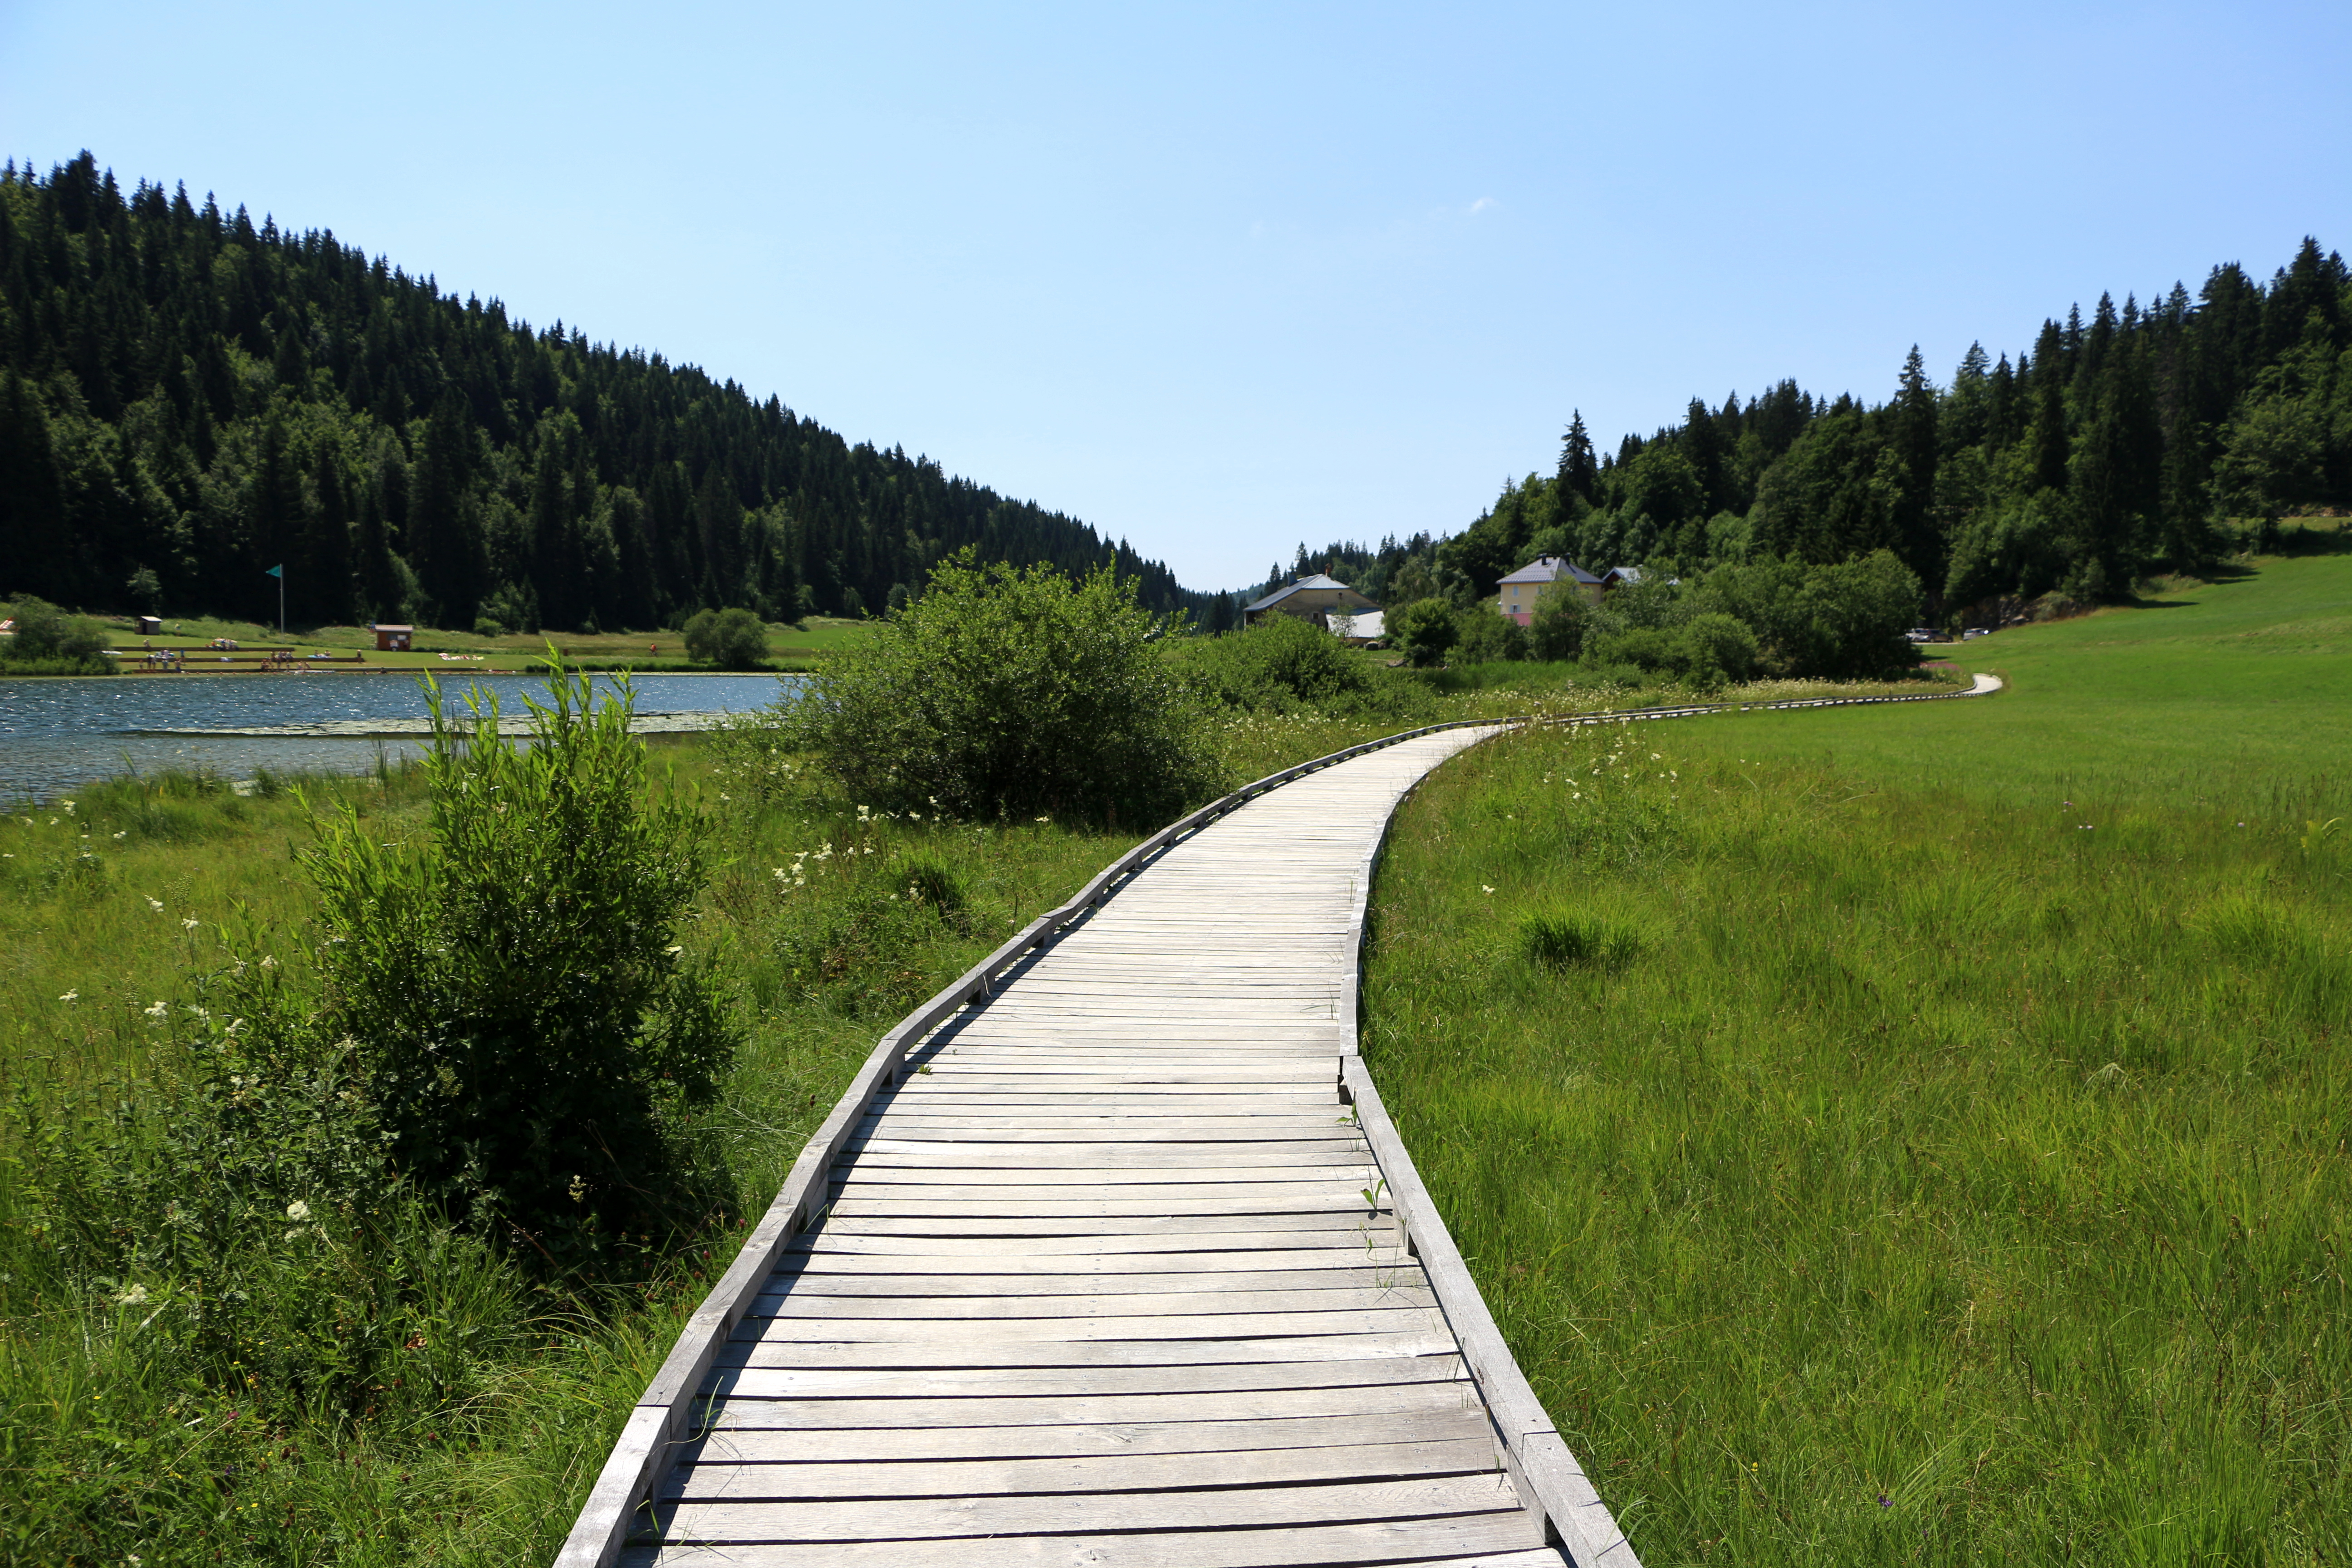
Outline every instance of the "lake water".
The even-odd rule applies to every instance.
[[[255,770],[365,772],[381,752],[394,759],[419,753],[415,741],[295,736],[235,737],[140,734],[140,731],[241,728],[328,721],[420,719],[428,712],[418,681],[404,675],[193,675],[0,679],[0,804],[41,798],[130,770],[205,769],[226,778],[247,778]],[[648,675],[635,678],[637,713],[743,711],[772,704],[782,689],[776,676]],[[543,676],[470,676],[455,672],[440,676],[446,703],[461,708],[459,692],[477,686],[495,693],[506,716],[523,718],[522,694],[544,692]]]

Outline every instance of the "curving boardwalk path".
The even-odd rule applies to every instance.
[[[1278,774],[1157,835],[887,1036],[638,1405],[558,1564],[914,1567],[1276,1568],[1290,1564],[1640,1568],[1633,1551],[1525,1384],[1356,1057],[1358,969],[1364,908],[1380,844],[1399,799],[1436,764],[1502,727],[1459,724],[1374,744]],[[1696,708],[1580,721],[1696,715]]]

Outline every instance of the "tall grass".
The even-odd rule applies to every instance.
[[[1376,892],[1366,1012],[1369,1063],[1524,1368],[1649,1563],[2322,1563],[2352,1552],[2352,1294],[2343,1273],[2352,1194],[2345,1030],[2352,1016],[2352,852],[2323,822],[2343,805],[2341,785],[2258,789],[2225,759],[2092,806],[1935,794],[1880,773],[1758,756],[1780,715],[1519,735],[1475,750],[1435,774],[1401,816]],[[1611,933],[1639,933],[1616,963],[1580,962]]]

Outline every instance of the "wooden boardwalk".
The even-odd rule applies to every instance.
[[[635,1509],[620,1562],[631,1564],[1099,1564],[1106,1568],[1406,1563],[1559,1568],[1568,1544],[1581,1567],[1637,1568],[1604,1516],[1546,1522],[1475,1374],[1423,1256],[1441,1225],[1404,1215],[1393,1131],[1343,1098],[1342,1063],[1355,1055],[1360,930],[1376,851],[1396,803],[1430,768],[1492,729],[1451,728],[1370,752],[1267,793],[1177,841],[908,1052],[895,1082],[850,1110],[821,1224],[775,1244],[748,1306],[709,1358],[698,1422],[649,1468],[654,1506]],[[611,1561],[614,1533],[584,1515],[565,1562]],[[1451,1295],[1466,1289],[1483,1334],[1494,1331],[1448,1243]]]
[[[561,1556],[558,1568],[698,1564],[1268,1568],[1289,1564],[1639,1568],[1635,1556],[1513,1362],[1355,1053],[1361,923],[1379,847],[1395,805],[1432,767],[1497,727],[1452,724],[1360,748],[1276,774],[1157,834],[886,1036],[642,1398]],[[1700,715],[1699,707],[1574,722]]]

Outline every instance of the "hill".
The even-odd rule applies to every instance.
[[[780,403],[653,353],[593,342],[578,327],[535,330],[492,300],[463,299],[318,229],[297,234],[142,180],[127,198],[87,151],[44,179],[8,163],[0,185],[0,587],[94,610],[152,610],[276,620],[278,584],[263,574],[283,564],[289,616],[306,626],[380,617],[471,629],[478,620],[561,632],[676,626],[699,607],[748,606],[772,619],[873,612],[921,584],[932,561],[969,543],[988,559],[1050,563],[1073,573],[1109,563],[1158,611],[1203,606],[1168,570],[1076,520],[944,472],[936,461],[845,439]]]
[[[1717,566],[1789,557],[1822,565],[1893,551],[1918,579],[1930,614],[1942,623],[1997,624],[2048,593],[2087,603],[2125,598],[2148,572],[2198,570],[2241,548],[2267,549],[2276,519],[2352,508],[2352,276],[2342,258],[2309,238],[2265,285],[2234,262],[2215,267],[2194,296],[2179,282],[2144,307],[2133,295],[2045,321],[2030,349],[1995,357],[1973,344],[1946,385],[1935,384],[1915,347],[1885,403],[1809,394],[1788,379],[1748,399],[1692,400],[1683,421],[1597,455],[1579,413],[1570,422],[1553,471],[1515,481],[1461,533],[1299,550],[1291,570],[1276,563],[1269,580],[1300,570],[1330,570],[1391,606],[1431,594],[1465,603],[1494,593],[1496,579],[1540,553],[1565,554],[1596,569],[1640,563],[1690,579]]]

